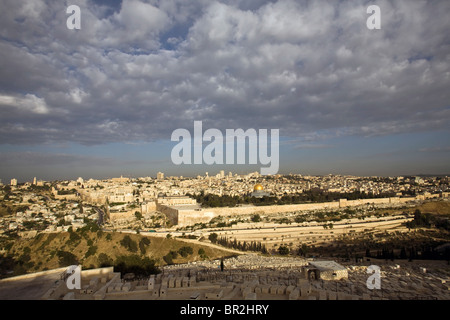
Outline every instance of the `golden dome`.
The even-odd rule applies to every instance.
[[[256,184],[254,187],[254,191],[262,191],[264,189],[262,185],[260,184]]]

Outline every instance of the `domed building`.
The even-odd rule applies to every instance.
[[[260,184],[256,184],[254,187],[254,191],[263,191],[264,189],[262,185]]]
[[[249,195],[252,197],[261,198],[265,196],[270,196],[270,193],[264,191],[264,187],[260,184],[256,184],[253,189],[253,192]]]

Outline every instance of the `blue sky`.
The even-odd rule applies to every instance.
[[[242,173],[259,170],[261,165],[237,166],[173,165],[170,155],[175,143],[170,141],[171,133],[178,128],[193,130],[194,121],[203,121],[203,129],[280,129],[280,173],[379,175],[449,174],[450,170],[449,126],[450,122],[450,46],[449,23],[450,5],[449,1],[370,1],[381,8],[382,30],[367,30],[367,1],[225,0],[221,1],[139,0],[108,1],[1,0],[0,20],[0,179],[5,183],[15,177],[22,181],[31,181],[34,176],[40,179],[104,178],[118,176],[155,176],[159,170],[169,175],[215,174],[220,170]],[[81,30],[68,30],[66,8],[73,3],[81,8]]]

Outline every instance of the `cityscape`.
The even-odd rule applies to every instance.
[[[33,225],[33,229],[50,232],[55,231],[66,231],[71,226],[77,228],[84,226],[83,219],[95,220],[100,224],[106,223],[106,213],[112,228],[135,221],[137,211],[140,218],[149,215],[154,216],[157,210],[157,203],[164,203],[165,199],[180,199],[176,206],[181,205],[184,209],[201,210],[195,198],[201,195],[211,195],[211,201],[202,200],[207,207],[235,207],[246,208],[250,206],[305,203],[329,202],[345,199],[351,200],[385,198],[408,199],[415,196],[418,200],[433,199],[447,199],[450,191],[448,176],[438,177],[364,177],[328,175],[324,176],[303,176],[298,174],[267,176],[261,176],[257,171],[246,175],[239,175],[221,170],[218,174],[209,176],[208,172],[203,176],[192,178],[171,176],[166,177],[160,172],[154,177],[127,178],[123,177],[101,180],[79,178],[73,181],[54,181],[50,182],[34,179],[32,181],[18,184],[17,179],[12,179],[9,185],[3,186],[2,219],[0,224],[3,232],[10,230],[25,231],[27,226]],[[148,224],[147,228],[163,227],[161,224]],[[286,200],[281,203],[272,200]],[[374,200],[367,203],[379,201]]]
[[[433,310],[450,299],[450,108],[449,1],[368,0],[109,0],[0,0],[0,300],[65,300],[144,301],[143,310],[163,312],[167,317],[256,315],[279,319],[282,311],[297,315],[318,301],[352,301],[350,307],[341,308],[345,317],[359,301],[434,301],[423,310]],[[99,312],[123,310],[129,318],[131,307],[96,307]],[[314,308],[314,315],[337,308]],[[417,310],[409,305],[397,310]]]
[[[313,300],[448,299],[450,249],[449,244],[449,176],[433,176],[364,177],[335,175],[305,176],[298,174],[263,176],[256,172],[240,175],[222,170],[217,173],[194,177],[168,176],[161,172],[155,177],[120,177],[101,180],[80,178],[66,181],[44,181],[36,179],[19,183],[16,178],[1,187],[1,275],[7,297],[11,298],[11,285],[17,287],[24,275],[39,277],[44,273],[47,285],[40,284],[39,296],[24,296],[33,299],[156,299],[249,300],[259,299]],[[86,275],[79,290],[69,290],[64,277],[66,264],[78,264]],[[366,267],[375,265],[381,269],[383,288],[368,290]],[[52,286],[51,276],[56,279],[57,286]]]

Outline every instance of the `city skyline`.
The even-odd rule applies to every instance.
[[[446,1],[373,1],[381,10],[381,30],[370,30],[366,27],[368,2],[362,0],[348,1],[256,1],[226,0],[220,1],[138,0],[108,1],[75,0],[68,3],[45,0],[27,1],[2,0],[0,17],[0,178],[5,185],[14,177],[20,182],[31,181],[34,177],[45,180],[67,180],[79,177],[103,179],[121,176],[155,176],[162,171],[168,176],[191,176],[222,171],[242,174],[260,170],[261,165],[174,165],[171,160],[171,152],[176,143],[171,141],[172,131],[183,128],[193,131],[194,121],[202,121],[204,129],[278,129],[280,134],[279,174],[295,173],[309,175],[339,174],[361,176],[445,175],[450,173],[450,95],[449,25],[450,3]],[[68,5],[79,5],[81,13],[81,30],[67,29]]]
[[[34,185],[47,182],[66,181],[78,181],[80,178],[86,181],[90,180],[107,181],[121,178],[133,180],[146,179],[150,178],[155,180],[184,179],[192,179],[194,180],[200,177],[206,178],[223,179],[229,178],[231,173],[233,178],[237,177],[243,177],[251,175],[254,173],[259,173],[257,180],[263,179],[267,176],[261,174],[257,171],[241,171],[237,172],[222,170],[217,171],[207,172],[200,172],[190,175],[182,175],[168,174],[159,171],[155,174],[141,175],[136,175],[132,174],[126,175],[122,174],[106,176],[83,176],[63,177],[52,179],[46,179],[45,177],[33,176],[30,178],[19,178],[15,177],[7,180],[0,179],[0,183],[4,185],[12,185],[14,180],[14,184],[25,184],[29,183]],[[392,178],[401,177],[405,178],[412,177],[446,177],[450,176],[449,174],[430,174],[423,173],[419,174],[397,175],[359,175],[335,173],[319,174],[304,174],[297,172],[291,172],[287,173],[279,173],[272,176],[301,176],[306,178],[311,177],[319,178],[320,177],[347,177],[370,178],[374,177],[381,178]],[[219,177],[223,171],[224,176]],[[163,178],[158,178],[160,174]]]

